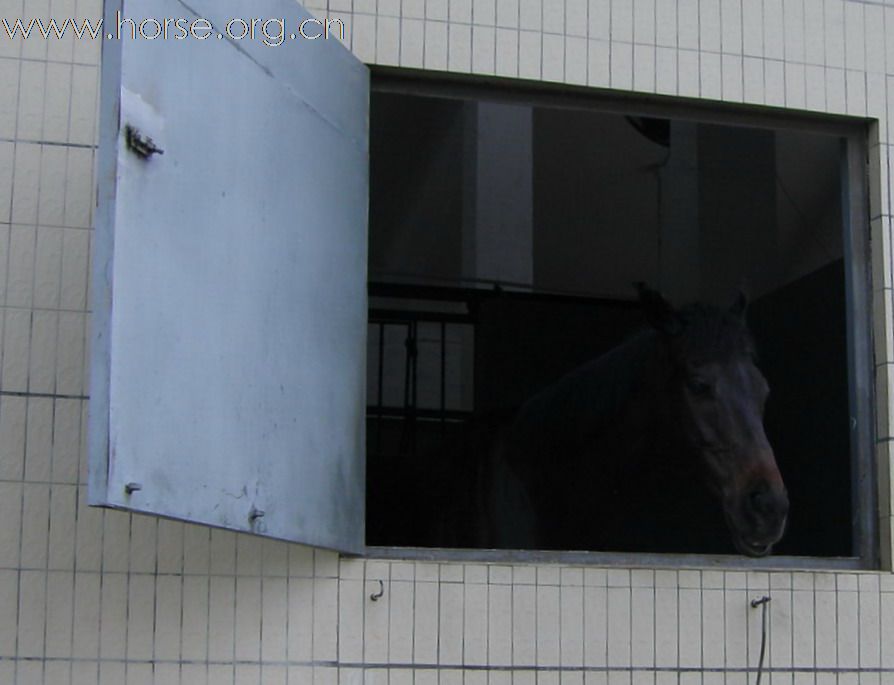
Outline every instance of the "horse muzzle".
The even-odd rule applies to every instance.
[[[737,497],[734,506],[725,506],[727,521],[735,546],[740,553],[753,557],[763,557],[770,553],[774,544],[778,542],[784,534],[789,506],[788,496],[781,484],[775,486],[764,480]]]

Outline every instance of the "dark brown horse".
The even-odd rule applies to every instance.
[[[581,366],[528,400],[497,442],[490,471],[486,506],[489,536],[485,545],[498,548],[577,549],[613,551],[738,552],[751,556],[765,556],[784,533],[789,499],[763,426],[764,407],[769,389],[755,362],[754,346],[746,324],[744,295],[726,310],[699,304],[676,310],[658,293],[640,285],[640,296],[649,328],[607,354]]]

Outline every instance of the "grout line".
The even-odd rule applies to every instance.
[[[80,400],[82,401],[89,400],[89,396],[83,395],[73,395],[59,394],[17,391],[10,391],[0,390],[0,397],[36,398],[41,399],[72,400]]]
[[[470,671],[562,673],[683,673],[752,674],[757,672],[757,666],[727,667],[710,667],[700,666],[678,667],[622,666],[570,666],[508,665],[423,663],[401,662],[390,663],[342,662],[335,660],[265,660],[264,665],[282,667],[294,666],[351,669],[369,669],[454,671],[459,670]],[[32,663],[44,661],[48,663],[81,663],[151,665],[155,664],[174,665],[258,666],[258,661],[249,659],[229,660],[197,660],[102,658],[96,659],[84,657],[18,657],[2,656],[0,663]],[[874,667],[870,668],[846,667],[793,667],[763,668],[764,674],[894,674],[894,667]]]
[[[22,137],[23,138],[9,138],[4,136],[0,136],[0,143],[5,143],[29,145],[33,145],[45,147],[56,147],[82,149],[94,151],[98,150],[98,144],[78,143],[45,139],[41,138],[34,139]]]

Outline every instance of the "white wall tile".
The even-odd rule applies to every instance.
[[[21,140],[38,141],[42,139],[42,129],[46,83],[46,62],[35,61],[31,62],[22,62],[20,69],[16,136]]]
[[[215,661],[233,662],[234,654],[235,578],[227,576],[211,576],[208,597],[208,658]]]
[[[785,63],[785,105],[792,108],[803,109],[806,107],[806,98],[805,67],[801,64]]]
[[[805,59],[808,64],[821,65],[825,63],[826,56],[825,51],[824,17],[823,0],[805,0],[804,13],[805,39]]]
[[[510,28],[519,29],[520,11],[520,4],[519,0],[497,0],[496,5],[496,25],[499,27]]]
[[[588,60],[587,51],[588,43],[585,38],[575,37],[567,37],[565,40],[565,82],[570,84],[587,85],[587,76]]]
[[[858,615],[859,619],[859,667],[864,668],[878,668],[880,664],[881,647],[880,630],[880,597],[878,581],[877,577],[868,575],[859,579]]]
[[[535,585],[521,585],[515,584],[512,589],[512,664],[518,666],[532,666],[537,663],[536,659],[537,605],[537,591]]]
[[[0,389],[13,392],[27,392],[28,381],[29,349],[31,330],[30,312],[23,310],[15,310],[11,309],[5,311],[3,331],[3,350],[2,367],[0,367]],[[15,244],[11,238],[10,245]]]
[[[860,650],[859,643],[860,638],[859,629],[860,625],[858,613],[859,606],[858,599],[858,593],[853,591],[839,591],[837,595],[837,629],[838,633],[837,650],[838,666],[844,668],[857,668],[859,664],[859,654]]]
[[[487,644],[488,654],[487,663],[491,665],[504,666],[510,666],[513,662],[513,615],[512,588],[511,584],[491,584],[488,589]]]
[[[726,655],[726,642],[724,630],[726,604],[724,600],[724,594],[722,590],[707,589],[703,592],[701,610],[702,656],[705,666],[714,668],[725,665]],[[681,624],[681,665],[683,656],[682,642],[683,636],[689,634],[684,631]],[[691,655],[686,663],[690,664],[697,655]],[[683,614],[683,598],[681,593],[681,618]],[[693,630],[695,626],[690,626],[689,631]]]
[[[724,53],[735,54],[743,54],[743,4],[736,0],[721,0],[721,49]]]
[[[863,70],[865,66],[866,46],[865,48],[866,34],[864,19],[864,6],[860,3],[844,3],[844,30],[845,52],[844,65],[849,69]]]
[[[700,76],[699,53],[693,50],[681,50],[677,52],[678,86],[678,94],[685,97],[698,97],[700,89]]]
[[[481,583],[471,583],[467,581],[464,584],[463,649],[463,664],[480,666],[487,664],[488,634],[488,585]]]
[[[807,108],[813,110],[825,110],[826,98],[825,69],[820,66],[816,66],[808,64],[805,70],[806,98]]]
[[[93,150],[85,148],[71,148],[68,152],[68,168],[66,174],[64,226],[71,227],[89,228],[92,224],[93,208],[95,197],[93,191]],[[18,174],[15,181],[18,185]]]
[[[179,661],[181,657],[181,617],[183,609],[182,595],[183,585],[182,578],[175,576],[158,576],[155,580],[155,602],[153,648],[153,658],[160,661]]]
[[[666,48],[658,47],[656,50],[656,75],[655,88],[657,93],[670,95],[677,93],[677,51],[672,48]]]
[[[541,3],[541,22],[540,27],[544,33],[560,34],[565,35],[565,4],[564,0],[543,0]],[[529,24],[529,27],[534,27]]]
[[[17,623],[19,587],[19,573],[14,570],[0,570],[0,655],[7,657],[14,657],[16,653]]]
[[[539,31],[542,29],[543,15],[543,8],[542,3],[538,0],[519,0],[519,25],[521,29]]]
[[[842,114],[846,113],[847,109],[845,78],[845,73],[843,69],[831,68],[826,68],[826,107],[829,112]]]
[[[475,73],[484,74],[494,74],[496,67],[496,36],[495,29],[489,26],[481,26],[475,25],[472,30],[472,69]]]
[[[746,56],[743,60],[743,78],[744,100],[751,103],[763,103],[765,98],[764,60]]]
[[[826,63],[829,66],[841,68],[845,66],[845,35],[844,14],[845,2],[826,1],[824,5],[824,35]]]
[[[518,75],[519,61],[519,34],[517,30],[501,29],[496,29],[496,54],[495,71],[497,75],[511,77]]]
[[[565,584],[560,589],[560,665],[565,666],[582,666],[584,662],[584,586]]]
[[[580,38],[586,38],[588,34],[588,4],[587,0],[565,0],[565,32],[566,36],[572,36]]]
[[[365,595],[365,585],[362,579],[339,580],[339,619],[338,623],[339,639],[339,659],[349,663],[361,663],[364,657],[363,650],[364,621],[363,614]]]
[[[460,24],[451,24],[448,29],[448,69],[452,71],[459,71],[466,72],[471,69],[471,27]]]
[[[424,64],[424,22],[420,19],[411,19],[403,18],[401,21],[400,44],[400,66],[421,68]]]
[[[495,0],[473,0],[472,13],[472,20],[474,24],[491,27],[495,25],[496,17],[496,4]]]
[[[633,63],[633,89],[638,91],[649,92],[654,92],[655,88],[655,78],[656,72],[655,59],[655,48],[650,45],[644,45],[634,44]]]
[[[772,60],[764,60],[764,91],[766,104],[772,106],[781,107],[785,105],[786,94],[785,85],[785,72],[783,62]]]
[[[443,583],[440,588],[438,661],[442,664],[462,664],[462,647],[464,596],[462,585],[457,583]]]
[[[236,577],[235,598],[234,651],[236,661],[253,661],[260,658],[261,618],[261,579],[256,577]]]
[[[631,592],[631,665],[636,666],[652,667],[656,664],[655,649],[655,640],[657,636],[657,631],[655,623],[656,605],[655,589],[651,587],[632,587]]]
[[[598,87],[608,87],[611,78],[610,67],[610,45],[607,41],[595,40],[588,41],[588,85]]]
[[[15,150],[18,145],[8,142],[0,142],[0,221],[7,221],[11,218],[13,194],[14,162]]]
[[[437,582],[416,582],[415,592],[414,619],[413,660],[416,663],[436,663],[438,659],[439,589]]]
[[[68,140],[69,130],[70,108],[73,83],[71,65],[67,64],[49,63],[46,68],[45,77],[45,98],[43,115],[41,139],[47,141],[63,143]]]
[[[628,0],[611,0],[610,10],[611,16],[611,40],[614,42],[632,43],[634,38],[633,19],[633,4]]]
[[[146,661],[153,659],[154,645],[154,632],[155,578],[147,574],[131,574],[128,579],[127,587],[126,606],[127,619],[126,624],[126,656],[127,660]]]
[[[700,49],[703,51],[716,52],[720,52],[722,48],[721,4],[721,0],[701,0],[699,4],[699,37]]]
[[[313,660],[334,660],[337,656],[337,580],[333,578],[315,578],[313,585]]]
[[[400,30],[400,20],[396,17],[390,17],[380,16],[377,21],[376,26],[376,63],[384,65],[399,65]]]
[[[49,524],[49,485],[26,483],[23,489],[22,510],[21,543],[22,547],[20,561],[22,567],[30,569],[42,569],[47,567],[47,550],[48,546],[47,535]]]
[[[772,593],[772,599],[768,610],[769,642],[768,663],[775,667],[790,667],[792,663],[792,598],[789,592],[781,591]]]
[[[27,413],[27,446],[25,456],[25,480],[46,482],[50,479],[51,467],[53,410],[53,401],[47,398],[33,397],[28,400]],[[32,349],[34,344],[32,340]]]
[[[766,59],[781,60],[785,58],[785,44],[783,0],[763,0],[763,52]]]
[[[763,3],[751,3],[745,2],[741,4],[741,12],[743,47],[743,55],[751,57],[762,57],[764,53],[763,28],[764,30],[763,13]]]
[[[20,223],[33,224],[37,222],[38,214],[39,190],[41,174],[41,161],[43,145],[17,143],[15,147],[15,154],[13,171],[14,177],[12,200],[12,221]]]
[[[630,611],[631,591],[629,587],[609,587],[607,591],[607,613],[608,621],[607,650],[608,666],[622,666],[630,663],[631,655],[631,615]]]
[[[698,0],[678,0],[677,5],[677,45],[683,49],[698,50],[700,46],[699,15],[699,4]]]
[[[126,632],[123,628],[127,625],[127,576],[120,573],[106,574],[102,577],[100,603],[100,625],[117,626],[117,630],[101,630],[99,645],[99,658],[121,660],[126,656]]]
[[[795,589],[792,593],[793,639],[793,666],[800,666],[813,663],[815,654],[814,639],[814,604],[812,591]]]
[[[610,83],[612,88],[617,88],[625,90],[630,90],[633,85],[633,45],[629,43],[620,43],[613,41],[610,47]]]
[[[722,79],[721,54],[707,53],[704,52],[700,54],[699,66],[700,70],[700,94],[702,98],[718,100],[722,98]]]
[[[448,24],[441,22],[426,21],[425,23],[424,56],[424,64],[425,68],[437,70],[446,70],[448,62],[447,60],[448,48]]]
[[[523,78],[539,78],[541,69],[542,37],[540,33],[532,31],[521,31],[519,34],[519,76]]]
[[[352,20],[351,45],[352,52],[362,61],[366,63],[374,62],[375,58],[376,32],[376,17],[364,14],[354,14]],[[437,24],[443,28],[446,35],[446,24],[441,23]],[[425,39],[428,40],[428,27],[426,27],[426,34]],[[445,43],[444,41],[446,55],[446,40]]]
[[[14,139],[16,135],[16,124],[18,112],[19,100],[20,74],[22,63],[15,59],[0,58],[0,99],[2,103],[0,107],[0,137],[7,139]],[[34,86],[29,83],[29,88]]]
[[[587,7],[588,37],[592,39],[610,40],[611,36],[611,17],[610,19],[611,7],[610,0],[587,0]]]
[[[817,591],[814,596],[815,618],[815,663],[820,666],[833,667],[837,666],[837,638],[836,594],[832,591]]]
[[[543,80],[558,82],[564,81],[565,75],[565,37],[552,34],[544,34],[542,38],[542,49],[541,60],[542,71],[541,75]]]
[[[794,63],[802,63],[805,59],[804,30],[805,24],[803,0],[783,0],[782,5],[783,18],[782,19],[784,40],[783,45],[784,59]]]
[[[101,580],[100,575],[96,573],[76,573],[75,578],[74,594],[72,656],[84,659],[96,659],[99,653]]]
[[[678,35],[677,26],[678,22],[677,7],[675,0],[655,0],[656,4],[655,6],[656,16],[655,20],[656,34],[656,43],[659,46],[670,47],[678,47]]]
[[[557,666],[560,662],[560,599],[558,586],[538,585],[536,589],[536,617],[537,621],[536,642],[536,662],[538,666]]]
[[[287,654],[290,661],[310,661],[313,657],[313,584],[302,579],[290,578],[288,586],[288,635]]]

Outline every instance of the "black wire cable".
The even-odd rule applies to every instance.
[[[772,599],[768,596],[764,596],[759,599],[755,599],[751,601],[751,607],[755,608],[760,605],[762,609],[761,624],[761,642],[757,672],[756,685],[760,685],[762,674],[765,655],[767,631],[767,611],[769,603]]]

